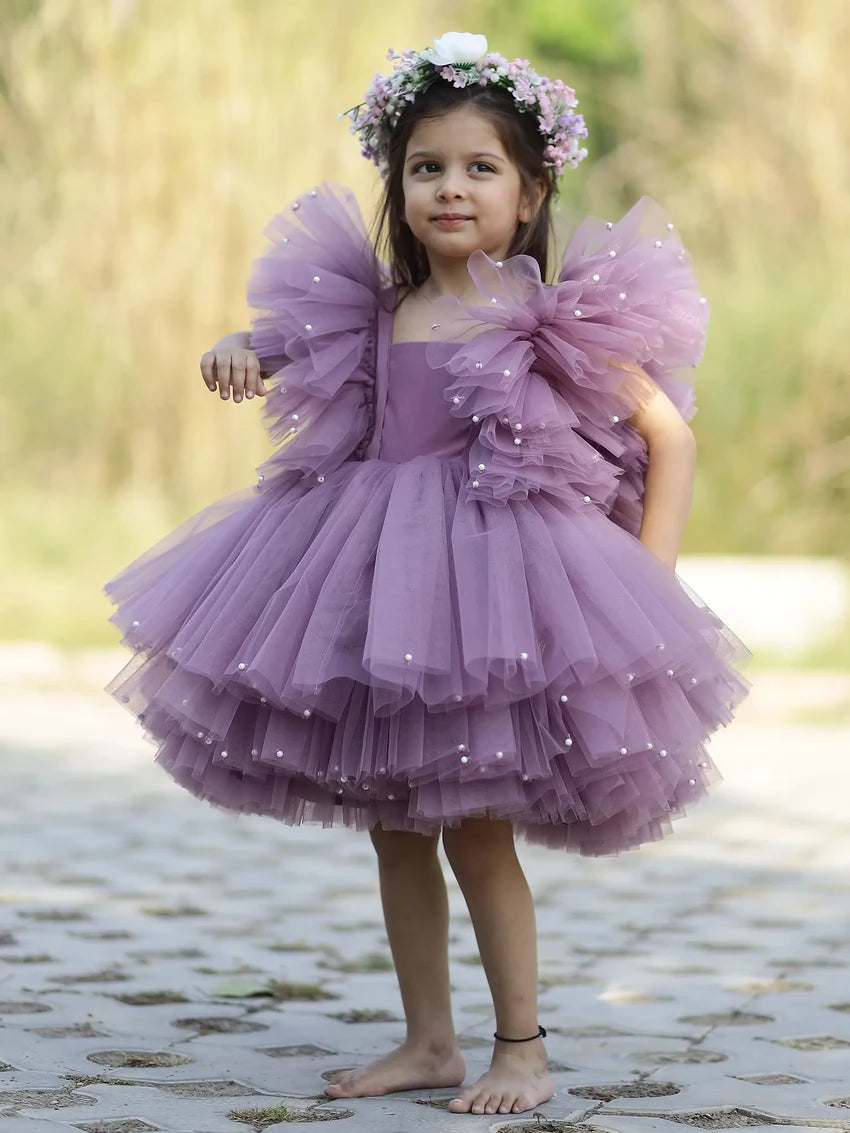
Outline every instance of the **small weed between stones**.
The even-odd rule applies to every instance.
[[[398,1016],[384,1009],[353,1009],[349,1011],[333,1014],[328,1016],[347,1023],[390,1022],[401,1022]]]
[[[53,1010],[48,1004],[35,1001],[7,1001],[5,1002],[0,1002],[0,1015],[13,1014],[43,1013]]]
[[[326,990],[321,984],[313,983],[299,983],[286,981],[270,980],[268,984],[269,994],[277,1001],[315,1001],[336,999],[340,998],[339,994]]]
[[[665,1082],[639,1081],[604,1085],[580,1086],[569,1088],[568,1092],[575,1096],[603,1102],[608,1102],[618,1098],[633,1098],[670,1096],[679,1093],[681,1088],[673,1083]]]
[[[520,1123],[521,1124],[499,1125],[494,1128],[508,1130],[512,1133],[602,1133],[597,1128],[591,1125],[582,1123],[575,1123],[545,1118],[541,1113],[533,1113],[533,1120]]]
[[[56,958],[48,954],[30,954],[18,956],[6,956],[3,958],[5,963],[14,964],[23,964],[38,963],[55,962]]]
[[[51,982],[63,985],[71,985],[83,983],[120,982],[130,980],[130,975],[114,968],[109,968],[89,973],[49,976],[48,978]]]
[[[187,1055],[168,1052],[153,1052],[114,1050],[90,1052],[86,1057],[89,1061],[112,1068],[129,1068],[170,1067],[192,1063],[194,1059]]]
[[[208,910],[188,904],[175,906],[145,906],[141,907],[140,911],[148,915],[160,917],[208,916]]]
[[[38,909],[36,910],[18,910],[17,915],[23,918],[43,922],[69,922],[91,920],[91,914],[81,909]]]
[[[262,945],[265,950],[276,952],[300,952],[327,951],[327,949],[313,944],[303,940],[290,942],[280,941]]]
[[[218,976],[228,976],[248,974],[260,972],[262,969],[248,964],[244,964],[235,967],[227,968],[218,968],[211,966],[197,966],[193,970],[200,974]]]
[[[75,1126],[84,1133],[146,1133],[154,1131],[159,1128],[140,1120],[132,1119],[121,1119],[100,1121]]]
[[[174,1003],[186,1003],[191,1001],[180,992],[165,990],[159,991],[141,992],[111,995],[111,997],[127,1005],[146,1006]]]
[[[392,960],[385,953],[375,951],[353,960],[347,961],[340,958],[329,958],[318,962],[317,966],[322,968],[329,969],[345,973],[354,973],[385,972],[394,970]]]
[[[761,1125],[782,1124],[781,1120],[765,1114],[739,1107],[730,1107],[710,1110],[664,1114],[666,1119],[705,1129],[722,1129]]]
[[[231,1111],[226,1115],[229,1119],[251,1125],[259,1133],[273,1124],[295,1122],[308,1122],[336,1120],[353,1116],[352,1111],[342,1110],[325,1110],[311,1109],[304,1111],[294,1110],[288,1106],[281,1104],[275,1106],[253,1109]]]
[[[197,1034],[234,1033],[244,1033],[267,1030],[268,1025],[236,1017],[188,1017],[170,1021],[172,1026],[194,1030]]]
[[[795,1049],[809,1051],[844,1049],[850,1048],[850,1040],[827,1035],[820,1036],[810,1036],[772,1040],[771,1041]]]

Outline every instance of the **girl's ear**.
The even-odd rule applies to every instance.
[[[529,223],[537,213],[545,198],[547,189],[545,181],[541,178],[537,178],[530,190],[525,190],[521,199],[518,217],[520,223]]]

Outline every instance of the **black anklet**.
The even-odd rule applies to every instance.
[[[538,1032],[537,1034],[523,1038],[517,1039],[504,1037],[495,1032],[494,1033],[493,1037],[500,1041],[507,1042],[521,1042],[532,1041],[540,1037],[544,1038],[547,1036],[547,1032],[543,1026],[539,1025]]]

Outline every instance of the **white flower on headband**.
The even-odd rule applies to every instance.
[[[433,40],[434,48],[425,49],[421,54],[435,66],[476,63],[487,51],[487,40],[484,35],[461,32],[447,32],[442,36]]]

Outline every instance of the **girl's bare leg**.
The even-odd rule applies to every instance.
[[[494,1004],[497,1033],[510,1038],[522,1038],[537,1033],[537,949],[535,913],[532,895],[515,852],[512,824],[508,821],[466,819],[458,828],[444,828],[443,845],[467,903]],[[478,1081],[464,1090],[448,1104],[450,1112],[495,1113],[520,1113],[548,1100],[555,1094],[542,1038],[516,1044],[495,1040],[490,1068]]]
[[[398,979],[407,1027],[406,1041],[391,1053],[359,1069],[339,1074],[324,1090],[332,1098],[380,1095],[401,1090],[455,1086],[463,1082],[466,1067],[455,1036],[451,1012],[448,955],[448,901],[443,873],[437,853],[439,838],[401,831],[386,831],[376,826],[371,835],[378,857],[380,886],[386,929]]]

